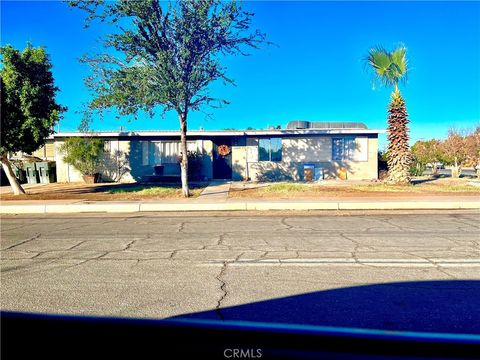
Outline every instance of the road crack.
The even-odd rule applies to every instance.
[[[216,278],[220,283],[220,287],[221,295],[219,299],[217,300],[217,304],[215,308],[215,312],[219,318],[220,320],[224,320],[224,317],[221,310],[222,303],[227,296],[228,294],[226,287],[226,283],[223,279],[223,277],[226,271],[228,265],[228,261],[224,261],[220,272]]]
[[[12,249],[16,247],[24,244],[37,239],[41,237],[41,233],[38,233],[33,236],[19,243],[15,244],[1,250],[3,251]]]
[[[80,241],[80,242],[67,249],[67,250],[71,250],[74,249],[82,244],[86,242],[87,241]]]
[[[418,255],[411,252],[405,252],[404,250],[404,253],[418,258],[426,261],[432,265],[437,270],[450,278],[455,279],[453,280],[458,280],[458,278],[451,274],[446,271],[440,264],[425,256]]]
[[[219,238],[217,242],[216,246],[222,246],[224,245],[225,237],[229,234],[227,233],[223,233],[219,235]]]
[[[290,225],[286,222],[288,218],[287,217],[283,217],[285,218],[282,218],[280,222],[281,222],[281,224],[285,226],[288,231],[292,230],[295,227],[291,225]]]
[[[184,228],[186,224],[185,222],[181,222],[179,225],[178,229],[177,230],[178,233],[183,233],[184,229]]]
[[[225,320],[224,316],[221,310],[222,308],[222,303],[228,295],[227,287],[227,283],[226,282],[223,278],[227,270],[228,265],[234,263],[238,262],[240,258],[244,255],[244,252],[241,252],[240,254],[236,256],[234,260],[226,261],[223,262],[220,272],[216,277],[217,281],[219,281],[220,285],[221,297],[217,300],[217,304],[215,308],[215,312],[219,318],[221,320]]]
[[[137,240],[133,240],[129,242],[122,251],[129,251],[132,245],[133,246]]]

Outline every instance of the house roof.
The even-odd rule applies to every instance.
[[[324,129],[310,128],[308,129],[281,129],[259,130],[195,130],[187,131],[187,136],[192,137],[206,137],[229,136],[272,136],[299,135],[329,135],[352,134],[376,134],[385,133],[385,130],[356,128],[332,128]],[[180,131],[176,130],[140,130],[138,131],[104,131],[96,132],[87,135],[96,137],[153,137],[157,136],[162,137],[180,137]],[[88,134],[77,132],[62,132],[53,134],[51,138],[58,138],[84,136]]]
[[[289,122],[286,127],[288,129],[368,129],[364,123],[358,122],[338,122],[316,121],[311,121],[295,120]]]

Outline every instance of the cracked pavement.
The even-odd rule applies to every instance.
[[[172,215],[148,214],[91,214],[44,216],[3,216],[1,223],[1,309],[36,312],[163,318],[201,312],[220,319],[236,318],[226,308],[269,300],[368,285],[440,280],[480,280],[480,230],[479,213],[474,211],[445,212],[352,214],[323,213],[247,214],[202,215],[189,213]],[[438,286],[444,296],[452,298],[461,290]],[[264,319],[264,314],[252,310],[245,315],[250,320]],[[282,321],[289,321],[283,314],[289,311],[271,311]],[[319,320],[314,316],[303,319],[306,324]],[[402,303],[403,308],[415,305]]]

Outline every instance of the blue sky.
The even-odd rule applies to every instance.
[[[212,85],[212,95],[228,99],[232,104],[220,109],[204,109],[213,116],[208,118],[204,113],[192,113],[189,119],[189,129],[260,128],[279,124],[283,126],[290,120],[299,119],[317,121],[363,121],[371,128],[386,128],[386,111],[390,90],[378,86],[373,90],[371,76],[365,71],[363,59],[371,46],[381,44],[390,49],[401,42],[406,45],[411,68],[408,83],[401,87],[410,116],[412,140],[445,136],[449,127],[470,128],[480,123],[480,2],[279,2],[244,2],[245,9],[255,12],[254,26],[267,33],[268,39],[278,45],[254,51],[250,57],[230,57],[225,60],[229,75],[236,81],[237,86],[228,86],[218,83]],[[69,108],[61,123],[61,131],[75,131],[80,122],[82,105],[89,97],[82,80],[89,72],[88,68],[77,61],[81,56],[99,47],[97,40],[109,28],[97,25],[83,30],[83,12],[69,8],[60,1],[1,1],[1,43],[23,48],[28,40],[35,46],[44,45],[51,57],[56,82],[61,91],[58,96],[58,101]],[[163,119],[159,112],[155,118],[143,117],[137,120],[127,117],[119,119],[108,115],[102,120],[96,119],[92,125],[95,130],[117,129],[121,126],[128,129],[178,129],[178,121],[174,113],[170,113]]]

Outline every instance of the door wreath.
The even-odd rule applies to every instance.
[[[221,156],[225,156],[229,154],[230,154],[231,150],[229,146],[227,145],[222,145],[218,146],[218,152]]]

